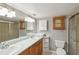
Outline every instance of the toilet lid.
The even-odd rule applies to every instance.
[[[56,52],[58,56],[59,55],[66,55],[66,54],[65,50],[61,48],[57,48]]]

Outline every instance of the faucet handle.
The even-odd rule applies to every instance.
[[[1,44],[0,42],[0,47],[1,49],[6,48],[10,45],[6,44],[6,42],[2,42]]]

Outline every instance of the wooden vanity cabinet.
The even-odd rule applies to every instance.
[[[30,48],[26,49],[22,52],[18,55],[28,55],[29,53],[29,49]]]
[[[31,47],[30,48],[30,54],[33,55],[41,55],[42,53],[42,48],[43,50],[42,45],[42,40],[41,40],[37,42]]]
[[[26,49],[22,52],[18,55],[42,55],[43,50],[42,52],[43,48],[42,47],[42,39],[40,40],[27,49]]]

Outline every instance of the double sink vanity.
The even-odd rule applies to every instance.
[[[9,45],[5,48],[0,48],[0,55],[42,55],[43,49],[43,37],[44,33],[40,34],[40,33],[36,34],[35,35],[31,37],[23,36],[9,41],[3,42],[1,42],[6,44],[4,45]]]

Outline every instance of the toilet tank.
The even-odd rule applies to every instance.
[[[66,41],[55,40],[55,44],[57,48],[64,48],[65,42]]]

